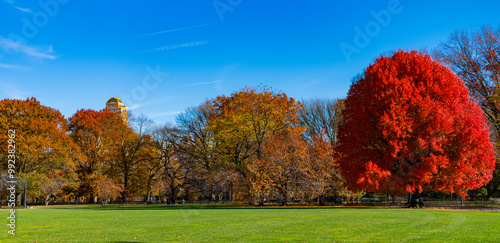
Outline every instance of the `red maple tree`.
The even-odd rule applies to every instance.
[[[432,60],[430,56],[415,52],[396,51],[391,57],[380,57],[352,84],[345,102],[346,107],[343,113],[344,121],[340,128],[338,140],[339,166],[349,188],[355,190],[365,190],[373,192],[389,191],[397,196],[406,193],[417,194],[424,190],[453,192],[465,196],[467,190],[478,188],[491,180],[495,164],[495,154],[489,136],[487,121],[479,105],[470,98],[463,81],[448,68]]]

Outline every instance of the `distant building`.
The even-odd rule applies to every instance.
[[[106,104],[106,110],[117,113],[119,113],[123,120],[126,122],[128,121],[128,109],[123,103],[120,98],[116,97],[109,99]]]

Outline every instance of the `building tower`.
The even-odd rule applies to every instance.
[[[109,99],[106,104],[106,110],[117,113],[119,113],[123,120],[123,121],[127,122],[128,120],[128,109],[123,103],[120,98],[116,97]]]

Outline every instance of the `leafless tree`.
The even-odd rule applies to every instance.
[[[194,165],[179,152],[179,146],[182,142],[182,135],[179,129],[171,124],[166,124],[158,128],[157,128],[154,134],[155,140],[154,138],[158,153],[158,160],[161,166],[161,178],[168,188],[171,199],[174,200],[179,190],[189,184],[189,178],[193,169]]]
[[[309,140],[313,140],[316,138],[326,139],[333,147],[336,143],[338,128],[342,121],[342,112],[344,105],[343,100],[335,99],[310,99],[302,102],[304,105],[304,109],[299,111],[299,118],[302,125],[307,127],[305,134]]]
[[[48,180],[40,187],[40,191],[45,197],[45,206],[48,206],[49,203],[55,199],[57,195],[67,184],[67,183],[62,180],[58,179],[51,179],[53,180]]]
[[[183,136],[182,142],[178,144],[178,150],[180,155],[182,155],[184,160],[188,160],[195,164],[195,175],[189,179],[192,189],[200,192],[205,197],[209,197],[214,193],[213,189],[215,184],[214,179],[218,169],[217,162],[218,155],[215,151],[214,146],[213,135],[210,129],[207,129],[210,123],[210,119],[214,112],[214,108],[211,102],[208,101],[196,107],[191,107],[177,117],[177,124]]]

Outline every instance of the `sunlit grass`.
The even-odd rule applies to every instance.
[[[388,242],[415,241],[473,241],[500,242],[500,213],[471,211],[450,211],[411,209],[351,208],[346,207],[326,208],[316,207],[300,208],[288,207],[278,208],[204,206],[200,205],[158,206],[142,205],[138,206],[102,206],[54,207],[17,210],[17,235],[13,237],[7,234],[7,228],[4,224],[0,239],[21,242],[95,242],[112,241],[145,242],[183,241],[198,242],[241,241],[270,242],[282,241],[287,242],[319,241],[323,242],[340,241]],[[6,223],[7,210],[3,209],[0,214]]]

